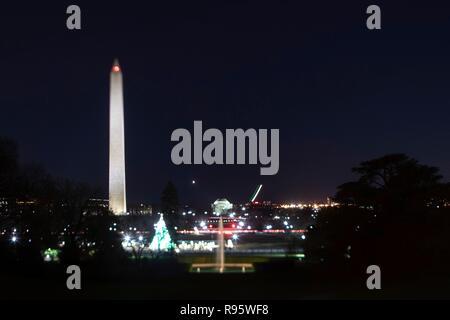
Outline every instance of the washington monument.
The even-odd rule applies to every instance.
[[[124,108],[123,101],[122,72],[118,60],[116,59],[113,64],[110,76],[110,138],[109,161],[109,207],[112,212],[117,215],[126,214],[126,195],[125,172],[125,148],[124,125]]]

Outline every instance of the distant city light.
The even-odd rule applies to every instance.
[[[237,234],[233,234],[232,237],[233,240],[237,240],[238,239],[238,235]]]
[[[17,242],[17,237],[15,236],[14,235],[11,239],[11,240],[13,243]]]
[[[138,237],[139,241],[143,241],[143,236],[142,235]]]
[[[128,242],[131,240],[131,237],[128,235],[125,235],[124,239],[127,243]]]
[[[301,239],[305,240],[306,238],[307,237],[303,234],[301,237]]]
[[[192,184],[195,184],[197,182],[194,180],[192,180]]]

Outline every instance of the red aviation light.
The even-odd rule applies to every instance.
[[[114,65],[112,69],[113,72],[120,72],[120,67],[118,65]]]

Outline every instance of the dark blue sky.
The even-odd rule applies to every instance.
[[[119,57],[124,75],[127,182],[128,201],[158,201],[162,189],[169,178],[177,185],[182,201],[205,204],[224,196],[235,202],[246,201],[259,183],[264,184],[261,198],[276,201],[319,200],[333,194],[336,186],[353,178],[349,169],[361,161],[393,152],[403,152],[427,164],[440,167],[446,178],[450,178],[450,42],[449,4],[432,1],[298,1],[279,3],[206,1],[202,2],[147,1],[97,2],[76,2],[82,9],[82,31],[66,30],[66,7],[73,2],[36,1],[31,4],[2,5],[0,12],[0,55],[2,64],[0,82],[0,135],[12,137],[19,143],[22,162],[40,162],[53,174],[91,183],[107,191],[108,169],[108,125],[109,71],[114,57]],[[170,132],[179,127],[191,129],[194,120],[203,120],[204,127],[225,128],[280,128],[280,170],[277,176],[259,176],[259,166],[174,166],[170,160]],[[365,26],[367,5],[379,4],[382,10],[382,30],[368,31]],[[198,182],[194,187],[190,183],[193,178]]]

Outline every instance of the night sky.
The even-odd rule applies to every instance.
[[[109,74],[114,57],[118,57],[123,70],[124,85],[127,180],[128,202],[156,202],[167,180],[172,180],[176,185],[183,203],[207,205],[220,196],[235,202],[247,201],[259,182],[264,184],[261,199],[277,201],[322,200],[335,192],[336,186],[353,178],[350,169],[361,161],[395,152],[404,152],[424,163],[440,167],[446,179],[450,178],[450,6],[444,2],[422,1],[299,1],[265,4],[260,2],[170,1],[74,2],[35,1],[30,4],[0,5],[0,56],[1,60],[0,95],[0,134],[18,141],[22,163],[39,162],[54,175],[71,178],[101,187],[108,194],[108,142]],[[179,128],[192,129],[194,120],[202,120],[204,128],[280,128],[280,170],[276,176],[259,176],[259,166],[174,166],[170,159],[172,130]],[[69,31],[66,27],[66,7],[71,4],[80,5],[82,13],[82,31]],[[366,7],[377,3],[382,9],[382,30],[370,31],[366,28]]]

